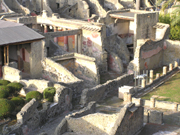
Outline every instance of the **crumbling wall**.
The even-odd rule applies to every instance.
[[[118,113],[114,114],[109,114],[97,113],[89,114],[84,116],[76,117],[67,117],[64,119],[62,121],[58,126],[56,129],[55,134],[56,135],[61,135],[64,133],[71,134],[72,132],[76,134],[82,134],[91,135],[92,133],[95,135],[101,135],[99,134],[108,135],[118,135],[123,133],[127,135],[132,135],[136,133],[142,128],[143,124],[143,107],[139,106],[135,107],[134,104],[126,104]]]
[[[82,19],[88,19],[90,17],[90,13],[89,6],[86,1],[82,0],[78,0],[77,3],[71,6],[65,10],[63,12],[69,16],[73,18]]]
[[[134,33],[134,51],[135,51],[137,44],[137,40],[140,39],[152,39],[154,40],[156,36],[156,29],[152,27],[155,26],[157,24],[159,15],[157,12],[151,12],[147,13],[135,14],[135,19],[134,19],[135,24]]]
[[[116,34],[105,38],[104,43],[103,41],[105,49],[109,52],[113,52],[118,55],[118,57],[122,60],[123,64],[128,65],[130,60],[130,54],[126,45],[122,39],[118,36]]]
[[[104,7],[111,10],[115,10],[123,8],[123,7],[119,2],[118,0],[104,0]]]
[[[11,82],[16,81],[18,82],[18,80],[19,82],[22,77],[21,71],[19,71],[19,70],[12,67],[7,66],[3,66],[2,73],[3,71],[3,79],[11,81]]]
[[[24,13],[22,14],[26,15],[30,14],[30,10],[29,9],[24,7],[16,0],[4,0],[3,2],[13,11],[17,13]]]
[[[111,80],[106,82],[106,83],[98,85],[95,87],[88,89],[84,89],[82,92],[81,97],[80,104],[85,105],[91,101],[99,101],[106,97],[108,94],[109,93],[112,91],[118,90],[119,87],[124,85],[128,85],[129,83],[133,81],[134,76],[133,74],[129,74],[129,75],[126,74],[122,76],[117,78],[118,79]]]
[[[165,65],[169,65],[167,64],[174,62],[172,61],[176,61],[180,62],[180,41],[165,40],[164,44],[165,44],[167,49],[165,51],[164,49],[163,64]]]
[[[46,58],[41,62],[42,64],[43,69],[42,73],[42,77],[45,79],[55,82],[71,83],[78,81],[76,82],[82,81],[74,76],[74,75],[61,65],[48,58]]]
[[[76,118],[80,117],[93,113],[95,113],[96,109],[96,103],[94,102],[90,102],[87,106],[80,110],[69,115],[61,121],[61,123],[57,126],[55,131],[54,134],[57,135],[61,135],[66,132],[67,132],[68,129],[67,120],[69,117],[72,118]]]
[[[97,16],[101,17],[105,17],[106,16],[106,12],[103,7],[104,3],[103,0],[85,0],[88,4],[89,6],[91,16],[93,14],[99,15]]]
[[[130,62],[129,66],[128,67],[128,72],[131,73],[134,71],[141,71],[147,69],[153,69],[159,67],[161,67],[164,63],[163,64],[164,58],[164,52],[167,48],[167,43],[166,45],[165,39],[168,37],[169,33],[169,25],[164,24],[162,30],[163,31],[164,31],[162,38],[162,39],[155,40],[145,39],[138,39],[137,42],[137,47],[135,49],[134,60]]]
[[[59,56],[52,57],[51,59],[59,63],[71,72],[77,77],[80,79],[84,80],[86,83],[93,86],[99,84],[99,80],[100,80],[98,67],[95,61],[95,59],[90,57],[75,53],[70,53],[72,54],[67,54]]]
[[[72,103],[71,105],[72,97],[72,93],[71,89],[68,88],[57,84],[56,90],[56,93],[54,97],[55,101],[54,103],[47,102],[43,103],[43,109],[39,110],[38,108],[37,110],[39,102],[34,99],[33,99],[25,105],[17,115],[17,124],[21,125],[21,128],[23,125],[27,125],[27,127],[31,130],[32,130],[41,126],[49,119],[61,114],[65,111],[66,111],[72,108]]]
[[[50,9],[50,5],[51,1],[47,0],[44,0],[43,3],[43,10],[46,10],[47,12],[47,16],[52,16],[53,12],[51,8]],[[42,8],[41,5],[41,0],[36,0],[36,5],[38,10],[39,8],[40,12]]]

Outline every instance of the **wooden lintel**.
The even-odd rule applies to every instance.
[[[55,37],[68,36],[73,35],[82,34],[82,30],[80,29],[75,29],[77,30],[72,30],[62,31],[52,32],[48,32],[43,35],[47,36]]]
[[[134,21],[134,18],[130,17],[127,17],[118,15],[114,15],[110,14],[111,17],[114,18],[123,20],[127,20]]]

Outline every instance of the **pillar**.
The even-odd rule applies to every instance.
[[[152,97],[150,99],[150,107],[153,108],[155,107],[155,99],[156,98]]]
[[[146,85],[146,80],[144,79],[143,78],[141,82],[141,86],[143,89]]]
[[[156,73],[156,78],[157,80],[160,76],[160,73]]]
[[[67,51],[68,51],[68,36],[64,36],[64,50]],[[62,30],[65,31],[66,31],[66,29]]]
[[[173,68],[173,64],[171,62],[169,65],[169,70],[170,72]]]
[[[78,35],[75,35],[75,52],[78,53]]]
[[[174,63],[174,67],[178,67],[178,62],[176,60]]]
[[[48,32],[47,27],[47,25],[44,25],[44,33],[47,33]]]
[[[150,70],[150,78],[149,82],[152,83],[153,81],[153,70]]]
[[[167,67],[165,65],[163,68],[163,75],[166,75],[167,71]]]
[[[82,51],[82,34],[78,34],[78,53],[80,53],[81,55]]]
[[[58,42],[57,37],[54,37],[54,42],[57,43]],[[54,32],[57,32],[57,29],[54,25],[53,30],[54,28]]]

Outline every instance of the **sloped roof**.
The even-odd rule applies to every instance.
[[[0,45],[14,44],[16,43],[29,42],[35,40],[39,40],[44,38],[45,37],[41,35],[33,30],[22,24],[18,23],[11,22],[7,21],[0,20]]]

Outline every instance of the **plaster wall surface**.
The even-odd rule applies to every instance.
[[[39,40],[41,41],[38,41],[31,43],[31,51],[29,61],[30,59],[30,70],[31,78],[41,78],[42,76],[42,68],[41,61],[46,55],[45,42],[43,40]]]

